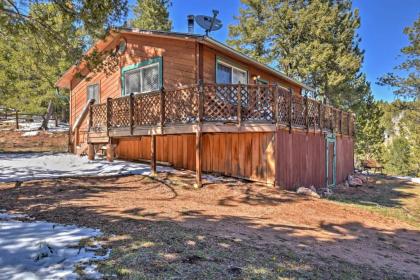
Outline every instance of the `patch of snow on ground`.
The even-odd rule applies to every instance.
[[[19,131],[28,131],[26,132],[33,131],[38,131],[42,124],[42,119],[34,119],[34,121],[32,122],[28,122],[21,120],[19,123]],[[69,125],[65,123],[58,123],[58,125],[56,128],[55,124],[55,120],[50,120],[48,124],[48,131],[53,132],[57,132],[68,131],[69,129]],[[11,127],[15,127],[15,121],[16,120],[13,119],[9,120],[3,121],[3,123],[9,123]],[[30,136],[29,134],[27,135],[23,135],[26,136]],[[9,128],[5,129],[9,131]]]
[[[90,261],[106,259],[109,255],[109,251],[105,256],[98,256],[95,252],[101,248],[98,244],[93,247],[79,247],[81,239],[98,237],[102,234],[99,230],[74,226],[68,226],[41,221],[23,222],[14,219],[23,215],[12,215],[5,213],[0,213],[0,280],[21,280],[25,279],[29,280],[68,279],[77,279],[78,275],[73,271],[77,265],[83,268],[84,272],[89,279],[101,279],[101,274],[96,271],[96,266]]]
[[[56,154],[44,153],[0,153],[0,182],[29,181],[29,180],[79,176],[107,176],[129,174],[150,175],[150,166],[146,164],[116,160],[113,162],[109,162],[104,159],[97,159],[90,161],[85,157],[80,157],[73,154],[65,153]],[[166,167],[158,167],[158,171],[173,171],[173,169]]]
[[[414,183],[420,184],[420,178],[415,177],[403,176],[397,176],[396,178],[405,180],[410,181]]]

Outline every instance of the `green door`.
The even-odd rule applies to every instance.
[[[336,185],[336,138],[334,134],[327,134],[326,137],[326,184],[328,188],[333,187]]]

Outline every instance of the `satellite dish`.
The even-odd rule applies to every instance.
[[[206,31],[206,35],[208,35],[209,32],[219,30],[223,26],[221,21],[220,20],[216,18],[219,12],[217,10],[213,10],[213,17],[210,16],[200,15],[195,16],[195,20],[198,24],[200,26]]]

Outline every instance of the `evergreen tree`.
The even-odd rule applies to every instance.
[[[410,160],[411,154],[410,147],[409,143],[405,137],[400,136],[393,139],[391,144],[385,157],[386,162],[385,166],[386,172],[395,175],[415,175],[410,170]]]
[[[172,27],[172,22],[169,18],[168,6],[171,4],[171,0],[137,0],[137,4],[134,8],[134,11],[136,18],[131,21],[130,24],[133,27],[146,30],[171,31]]]
[[[229,25],[229,35],[231,39],[226,41],[227,43],[251,57],[263,63],[271,62],[270,51],[268,47],[269,41],[269,34],[266,28],[267,24],[267,19],[270,16],[267,10],[268,0],[242,0],[242,2],[245,6],[245,8],[240,8],[239,12],[240,16],[234,18],[238,21],[238,25]]]
[[[231,35],[230,45],[253,56],[261,61],[266,59],[273,65],[288,75],[296,78],[317,89],[317,93],[328,98],[333,105],[352,107],[367,91],[356,95],[348,94],[356,92],[357,86],[363,83],[364,76],[359,73],[363,59],[363,53],[359,47],[359,39],[356,32],[360,25],[358,10],[352,10],[351,0],[315,0],[311,1],[301,0],[293,0],[247,1],[243,0],[242,3],[244,7],[238,18],[238,25],[230,27]],[[265,47],[266,55],[261,58],[261,53],[246,51],[256,46]],[[347,104],[342,104],[344,98]],[[260,27],[255,30],[257,23]],[[260,13],[258,7],[262,7]]]
[[[394,93],[398,96],[405,98],[419,99],[420,95],[420,16],[414,23],[412,27],[405,27],[404,32],[408,37],[410,45],[401,49],[402,54],[406,56],[406,61],[394,68],[396,71],[407,72],[407,76],[400,76],[394,73],[389,73],[379,79],[379,85],[387,85],[395,88]]]
[[[65,39],[67,43],[67,48],[62,50],[61,43],[47,42],[29,30],[22,28],[17,28],[12,34],[5,30],[0,36],[0,104],[9,107],[18,109],[21,111],[33,113],[44,113],[48,105],[49,101],[53,101],[55,109],[67,109],[68,105],[68,92],[57,92],[54,87],[55,82],[60,76],[82,53],[83,43],[82,39],[79,35],[80,31],[69,16],[63,15],[57,7],[51,4],[33,4],[28,14],[31,18],[42,21],[53,28],[54,32],[66,34]]]
[[[383,116],[383,112],[378,102],[375,102],[372,94],[370,91],[361,104],[357,114],[356,115],[356,141],[355,146],[356,156],[358,161],[366,159],[375,159],[382,162],[384,135],[385,128],[381,122],[381,117]]]

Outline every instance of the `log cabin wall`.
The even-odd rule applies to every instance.
[[[207,133],[203,134],[202,145],[202,167],[204,172],[209,172],[267,183],[271,185],[274,184],[275,174],[275,138],[273,132],[248,132],[246,133]],[[166,162],[177,168],[195,170],[195,134],[183,134],[181,135],[169,135],[157,136],[156,143],[157,161]],[[150,136],[123,138],[119,139],[116,151],[117,156],[121,159],[132,160],[150,160],[151,140]]]
[[[278,84],[282,86],[287,88],[291,88],[295,94],[301,94],[301,87],[294,85],[287,81],[279,77],[277,77],[269,73],[265,70],[257,68],[253,66],[248,63],[241,62],[234,58],[231,54],[218,51],[208,46],[203,46],[203,74],[203,79],[205,83],[216,83],[216,60],[219,59],[245,70],[248,72],[248,84],[253,84],[257,82],[253,80],[253,77],[258,76],[263,80],[271,84]]]
[[[87,86],[93,84],[99,84],[100,99],[100,103],[105,103],[107,98],[115,98],[121,96],[121,69],[125,66],[134,64],[154,58],[158,57],[162,57],[163,78],[163,86],[166,88],[174,88],[185,85],[189,85],[197,83],[197,44],[193,41],[189,41],[177,39],[172,39],[130,34],[124,34],[124,36],[115,38],[105,50],[114,50],[123,37],[127,43],[126,50],[120,62],[119,69],[107,75],[103,72],[97,73],[82,71],[82,74],[87,76],[83,79],[74,78],[71,83],[70,123],[72,125],[81,112],[87,101]]]

